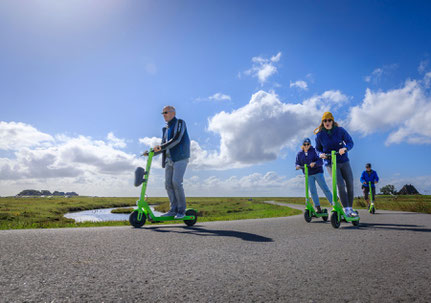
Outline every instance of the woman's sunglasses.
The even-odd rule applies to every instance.
[[[324,121],[323,119],[323,123],[327,123],[328,121],[328,123],[332,121],[331,119],[326,120],[328,119],[325,119]]]
[[[304,143],[303,146],[309,146],[311,144],[308,143]]]

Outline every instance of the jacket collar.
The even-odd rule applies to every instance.
[[[172,125],[176,123],[177,119],[175,116],[173,119],[168,122],[167,123],[167,127],[171,127]]]

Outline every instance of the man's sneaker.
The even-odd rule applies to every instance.
[[[179,213],[175,215],[175,219],[181,219],[185,217],[185,214],[181,214]]]
[[[177,215],[176,214],[176,212],[170,211],[162,215],[160,216],[162,217],[169,217]]]

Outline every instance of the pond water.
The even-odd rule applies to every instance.
[[[89,221],[93,222],[112,221],[129,221],[129,214],[114,214],[110,211],[117,208],[105,208],[103,209],[97,209],[89,210],[74,212],[67,213],[63,216],[66,218],[73,219],[77,222],[84,222]],[[155,216],[159,216],[163,214],[162,213],[154,210],[154,206],[149,206],[153,212]]]

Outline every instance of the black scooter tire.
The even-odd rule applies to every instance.
[[[341,222],[342,221],[338,220],[338,216],[337,212],[333,211],[335,212],[332,212],[331,217],[331,226],[332,224],[333,228],[337,228],[336,229],[340,227],[341,223]]]
[[[355,226],[359,226],[359,220],[357,221],[352,221],[352,225]]]
[[[322,216],[322,220],[326,222],[327,221],[329,216],[328,213],[327,209],[323,209],[325,210],[322,212],[324,212],[326,216]]]
[[[146,216],[144,212],[142,215],[142,219],[140,220],[138,220],[138,211],[134,211],[130,214],[129,218],[129,222],[133,227],[138,228],[142,227],[145,224],[146,220]]]
[[[311,222],[312,218],[308,209],[307,208],[304,212],[304,218],[307,223]]]
[[[375,207],[372,207],[371,213],[374,214],[375,214]]]
[[[185,212],[186,217],[187,216],[193,216],[196,218],[193,220],[184,220],[184,222],[187,226],[191,226],[195,225],[196,221],[197,223],[198,216],[197,212],[195,210],[191,209],[190,209]]]

